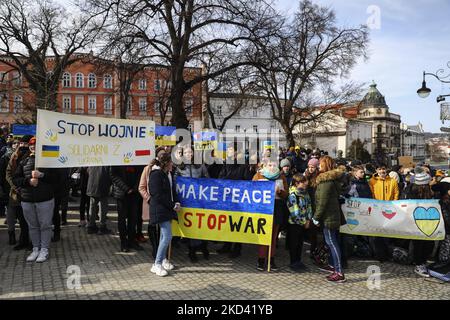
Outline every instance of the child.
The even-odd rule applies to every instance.
[[[300,272],[306,269],[305,265],[301,262],[305,229],[309,229],[310,221],[312,217],[312,206],[311,199],[307,191],[308,181],[304,175],[297,173],[293,177],[291,186],[289,190],[288,205],[289,210],[288,227],[287,232],[288,232],[290,260],[290,267],[293,271]]]

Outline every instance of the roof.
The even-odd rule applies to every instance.
[[[374,106],[383,107],[387,107],[386,103],[385,98],[379,91],[377,88],[377,84],[374,82],[369,86],[369,90],[364,97],[362,101],[362,106],[365,107]]]

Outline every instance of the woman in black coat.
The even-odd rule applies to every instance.
[[[173,165],[170,153],[165,153],[160,158],[153,161],[152,169],[149,180],[150,202],[150,220],[152,224],[159,224],[161,231],[161,235],[155,262],[150,271],[160,276],[164,276],[168,275],[168,271],[174,268],[166,258],[168,247],[172,238],[171,227],[171,221],[177,218],[177,213],[180,209],[180,205],[177,201],[175,182],[172,177],[171,173]]]

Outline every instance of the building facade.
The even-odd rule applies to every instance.
[[[422,124],[420,122],[416,125],[409,125],[402,123],[401,126],[401,151],[402,155],[407,156],[412,156],[414,161],[417,163],[421,162],[425,162],[426,158],[427,158],[426,149],[425,135]]]
[[[134,76],[129,92],[128,102],[124,103],[123,92],[121,88],[121,75],[114,61],[102,61],[102,66],[95,62],[99,60],[91,55],[80,55],[79,60],[67,67],[61,77],[57,94],[57,102],[56,111],[73,114],[120,118],[121,108],[126,108],[126,118],[133,119],[152,119],[158,124],[167,125],[170,121],[172,113],[170,108],[164,108],[171,90],[171,84],[169,80],[167,67],[157,65],[146,66]],[[12,124],[24,119],[33,107],[33,94],[20,74],[8,65],[0,63],[0,114],[1,122]],[[202,87],[199,83],[186,93],[183,103],[191,126],[196,122],[201,120]],[[185,68],[186,79],[199,75],[202,70],[198,68]],[[53,59],[49,57],[47,63],[50,71]]]

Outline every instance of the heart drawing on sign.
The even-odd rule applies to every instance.
[[[418,207],[414,210],[413,215],[414,219],[417,226],[420,231],[429,237],[435,232],[439,225],[440,221],[440,213],[437,208],[433,207],[426,209],[422,207]]]
[[[352,230],[356,228],[359,224],[359,221],[355,219],[348,219],[347,217],[346,222],[347,220],[347,224],[346,224],[350,230]]]
[[[385,209],[387,210],[382,210],[382,212],[383,216],[390,220],[396,215],[396,212],[392,211],[393,210],[389,210]]]

